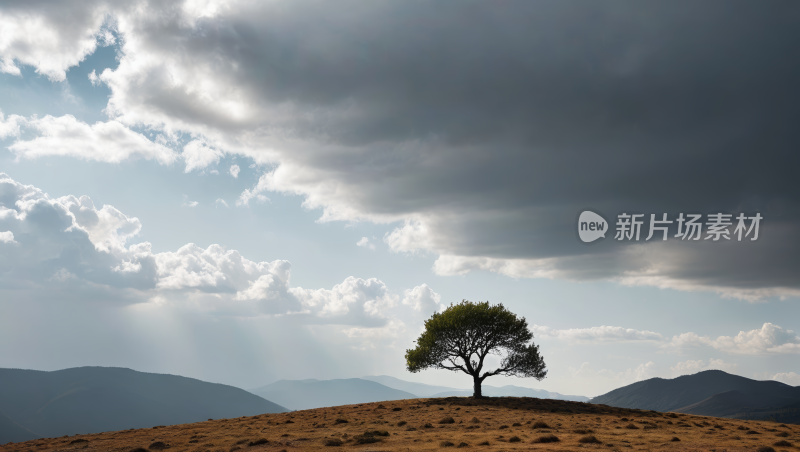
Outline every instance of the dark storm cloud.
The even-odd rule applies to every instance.
[[[292,2],[197,25],[201,35],[187,43],[196,52],[208,52],[240,67],[226,78],[249,88],[262,103],[295,102],[308,109],[345,106],[324,124],[303,125],[299,118],[291,118],[300,135],[324,134],[325,140],[352,149],[306,163],[349,173],[354,166],[422,171],[418,174],[404,174],[397,189],[416,201],[407,211],[451,200],[458,203],[516,209],[565,204],[597,205],[618,197],[617,208],[656,211],[720,208],[781,206],[785,215],[796,216],[797,185],[791,180],[800,134],[794,124],[800,116],[799,62],[793,56],[793,44],[799,37],[800,7],[789,3],[673,3],[455,2],[433,6],[417,2],[336,3]],[[410,162],[385,143],[434,139],[427,160]],[[379,190],[373,208],[404,211],[401,199],[387,200]]]
[[[798,286],[798,186],[794,181],[800,135],[795,123],[800,117],[799,65],[791,43],[800,41],[800,7],[786,2],[748,3],[526,2],[426,4],[409,2],[353,6],[290,4],[247,37],[254,55],[236,60],[257,62],[263,70],[251,70],[252,84],[267,102],[294,101],[308,108],[346,106],[323,125],[297,129],[320,141],[340,146],[335,153],[326,148],[289,159],[354,187],[347,201],[360,212],[371,214],[419,214],[428,223],[431,247],[439,253],[480,257],[530,259],[574,256],[553,264],[563,276],[578,278],[611,277],[657,264],[666,278],[709,287],[761,288]],[[679,212],[718,213],[760,212],[765,216],[758,244],[678,244],[646,259],[632,257],[638,253],[610,243],[588,248],[575,241],[576,214],[587,206],[605,214],[613,225],[618,212],[667,213],[674,220]],[[218,32],[239,35],[243,25],[232,22]],[[408,149],[396,143],[420,142]]]
[[[581,279],[636,277],[629,282],[688,288],[764,290],[772,294],[797,293],[800,243],[800,190],[793,177],[799,163],[800,67],[794,49],[800,40],[800,5],[793,2],[565,2],[561,1],[437,2],[337,2],[294,1],[223,6],[212,13],[190,17],[173,3],[116,11],[122,42],[120,67],[101,76],[112,90],[108,111],[122,123],[189,132],[219,148],[256,157],[263,154],[278,167],[254,191],[272,190],[305,195],[308,207],[323,207],[325,220],[409,221],[394,237],[409,236],[404,245],[386,238],[395,250],[427,249],[460,262],[436,271],[455,273],[478,268],[500,271],[496,260],[516,260],[548,271],[528,274]],[[760,213],[765,217],[758,243],[679,243],[634,245],[604,242],[584,247],[575,237],[576,217],[584,207],[603,213],[612,225],[620,212],[660,213]],[[525,270],[503,272],[525,277]]]

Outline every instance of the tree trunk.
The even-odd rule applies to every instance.
[[[482,398],[481,385],[481,380],[475,376],[474,381],[474,391],[473,398]]]

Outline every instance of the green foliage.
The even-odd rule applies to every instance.
[[[425,321],[425,331],[416,341],[417,347],[406,351],[407,371],[418,372],[430,368],[464,372],[472,376],[478,388],[485,378],[495,375],[530,377],[540,380],[546,376],[545,364],[536,345],[532,343],[533,335],[529,330],[525,318],[519,318],[500,304],[492,306],[487,302],[471,302],[464,299],[461,303],[449,306],[444,312],[434,314],[431,318]],[[489,354],[504,356],[498,369],[483,372],[484,361]]]

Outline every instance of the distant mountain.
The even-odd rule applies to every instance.
[[[18,424],[13,420],[4,414],[0,412],[0,444],[4,444],[10,442],[21,442],[41,438],[41,436],[34,433],[22,426]]]
[[[800,403],[800,387],[793,387],[777,381],[758,381],[717,370],[710,370],[691,375],[683,376],[672,379],[653,378],[623,387],[592,399],[593,403],[625,408],[634,408],[661,411],[673,411],[700,415],[746,419],[763,419],[774,417],[777,412],[782,422],[797,422],[800,418],[800,413],[794,414],[799,410],[790,408]],[[791,420],[797,415],[797,420]]]
[[[384,375],[379,376],[369,376],[361,377],[362,379],[374,381],[388,387],[399,390],[408,392],[416,395],[420,397],[431,397],[438,393],[453,391],[464,391],[461,389],[441,386],[437,386],[407,381],[393,377]]]
[[[294,410],[298,410],[361,403],[418,398],[417,396],[408,392],[391,388],[370,380],[354,378],[350,379],[316,380],[283,380],[249,391],[254,394],[273,401]]]
[[[559,393],[522,387],[511,385],[507,385],[500,387],[496,387],[488,385],[482,385],[482,395],[492,397],[531,397],[543,399],[552,399],[588,402],[591,398],[583,396],[565,395]],[[450,396],[464,397],[473,395],[473,390],[457,390],[438,393],[431,397],[452,397]]]
[[[0,369],[0,444],[42,437],[50,437],[165,425],[189,423],[214,419],[288,411],[285,408],[241,389],[179,376],[138,372],[130,369],[97,367],[83,367],[50,372],[15,369]]]
[[[375,381],[389,387],[413,393],[420,397],[464,397],[473,395],[473,389],[461,389],[410,382],[392,376],[370,376],[361,378]],[[583,396],[564,395],[559,393],[510,385],[499,387],[488,385],[482,385],[482,391],[483,395],[493,397],[531,397],[549,399],[567,400],[584,402],[588,402],[591,398]]]

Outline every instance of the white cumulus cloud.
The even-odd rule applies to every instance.
[[[97,86],[100,82],[100,80],[97,75],[95,70],[92,70],[92,72],[88,74],[88,78],[93,86]]]
[[[418,220],[406,220],[403,226],[396,228],[384,236],[384,242],[388,245],[390,250],[394,252],[400,252],[413,253],[431,248],[432,244],[429,239],[429,232],[424,223]],[[461,274],[465,272],[454,271],[449,274]],[[446,272],[436,270],[440,274],[445,274]]]
[[[441,295],[435,292],[426,284],[423,284],[410,289],[405,290],[402,304],[409,306],[416,311],[425,314],[429,314],[442,308],[441,301]]]
[[[291,264],[284,260],[258,262],[247,259],[238,252],[215,244],[204,249],[190,242],[175,251],[153,253],[149,242],[134,242],[142,228],[141,222],[108,205],[98,209],[88,196],[52,198],[34,186],[20,184],[0,172],[0,232],[0,243],[16,243],[0,252],[0,278],[22,279],[41,284],[70,284],[76,294],[84,283],[118,292],[118,298],[140,303],[159,299],[159,306],[174,305],[211,314],[245,316],[301,314],[311,323],[353,325],[368,328],[385,326],[389,319],[384,312],[397,304],[398,296],[391,293],[385,283],[377,279],[364,279],[351,276],[330,289],[309,289],[290,286]]]
[[[195,207],[200,204],[199,203],[198,201],[189,201],[188,197],[189,196],[185,195],[183,196],[184,200],[183,206],[191,207]]]
[[[741,331],[735,336],[720,336],[714,339],[691,332],[674,336],[664,347],[668,349],[679,349],[702,346],[709,346],[726,353],[740,355],[800,354],[800,337],[795,332],[770,323],[765,323],[761,328],[748,331]]]
[[[704,360],[689,360],[677,363],[674,367],[670,367],[674,376],[689,375],[708,370],[722,370],[730,373],[736,369],[737,365],[733,363],[726,363],[721,359],[712,359],[714,358],[708,360],[707,364]]]
[[[663,341],[664,337],[661,334],[649,331],[610,326],[603,326],[586,328],[556,329],[545,326],[533,325],[531,329],[536,336],[554,338],[565,340],[586,341]]]
[[[38,4],[25,2],[21,4],[4,6],[0,15],[0,27],[3,31],[0,41],[0,56],[2,60],[0,71],[16,75],[20,73],[17,63],[34,66],[37,72],[46,76],[54,81],[64,81],[69,68],[76,65],[96,49],[99,39],[103,45],[109,44],[106,31],[100,30],[108,12],[105,2],[88,0],[84,2],[73,2]]]
[[[20,132],[20,123],[24,123],[25,119],[18,115],[10,115],[7,119],[4,114],[0,110],[0,139],[4,139],[8,137],[19,136]]]
[[[202,169],[212,164],[218,163],[223,155],[222,152],[209,146],[204,142],[200,140],[193,140],[184,146],[182,156],[186,162],[185,171],[187,173],[197,169]]]
[[[382,311],[395,306],[398,297],[390,293],[385,283],[375,278],[365,280],[351,276],[331,289],[313,289],[293,288],[289,290],[307,308],[316,310],[321,317],[343,316],[348,314],[355,318],[362,318],[366,316],[378,317]]]
[[[362,237],[356,244],[357,246],[367,248],[372,250],[376,249],[374,244],[370,243],[369,238],[365,237]]]
[[[149,140],[143,135],[135,132],[117,121],[100,122],[90,125],[80,121],[71,115],[56,117],[48,115],[42,118],[33,117],[23,120],[17,117],[17,121],[36,131],[38,136],[28,140],[18,140],[7,148],[18,156],[31,159],[47,156],[66,156],[111,163],[115,163],[134,158],[154,159],[163,164],[171,163],[176,160],[176,154],[166,146]]]
[[[775,374],[771,379],[773,380],[782,382],[792,386],[800,386],[800,374],[793,372],[783,372]]]

